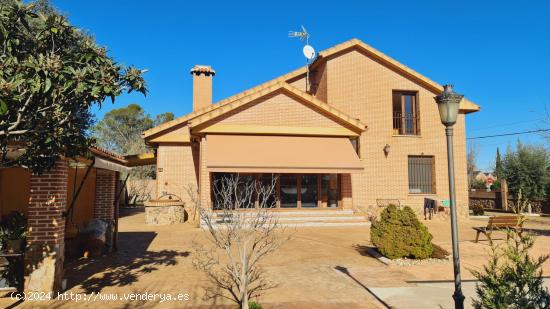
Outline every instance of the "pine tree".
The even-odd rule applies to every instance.
[[[498,146],[496,152],[495,168],[494,172],[496,177],[497,177],[497,180],[500,181],[502,176],[503,176],[502,160],[501,157]]]
[[[480,281],[476,286],[477,299],[472,300],[475,308],[517,308],[534,309],[550,307],[550,292],[543,287],[542,266],[548,259],[549,255],[544,255],[535,259],[529,256],[528,251],[533,247],[534,237],[526,233],[522,234],[512,231],[508,231],[510,240],[500,245],[491,244],[491,257],[488,264],[484,267],[482,272],[470,271]]]

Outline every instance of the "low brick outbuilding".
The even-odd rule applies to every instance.
[[[121,172],[128,172],[131,162],[126,158],[99,148],[92,147],[89,157],[72,159],[61,157],[52,168],[40,175],[34,174],[23,168],[10,168],[0,169],[0,215],[7,215],[17,210],[26,215],[28,227],[27,246],[25,253],[25,291],[53,292],[60,291],[63,279],[63,269],[67,240],[75,237],[78,231],[83,229],[89,220],[95,218],[104,220],[109,224],[107,242],[109,251],[116,242],[117,216],[116,204],[120,189],[119,182]]]

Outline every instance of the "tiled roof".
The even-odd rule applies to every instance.
[[[359,120],[350,116],[331,105],[324,102],[307,93],[300,90],[283,81],[260,89],[249,95],[230,102],[224,105],[222,111],[213,110],[193,118],[190,123],[191,126],[196,126],[216,118],[224,114],[249,103],[259,98],[279,90],[283,90],[298,97],[308,104],[323,112],[331,118],[336,119],[347,126],[361,132],[365,130],[366,125]]]
[[[329,48],[320,52],[317,58],[312,65],[312,68],[320,64],[328,58],[337,54],[353,48],[359,49],[367,53],[385,64],[410,77],[426,87],[435,93],[439,93],[444,90],[441,85],[431,80],[419,73],[411,69],[360,40],[354,38],[341,44]],[[282,82],[286,82],[301,75],[306,73],[307,67],[303,66],[291,72],[222,100],[216,103],[155,127],[143,132],[142,137],[146,139],[173,127],[187,122],[192,119],[210,112],[234,101],[239,100],[265,89]],[[464,98],[461,102],[460,110],[467,113],[479,111],[480,107],[474,103]]]

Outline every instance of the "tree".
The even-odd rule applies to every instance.
[[[108,97],[114,102],[115,98],[124,92],[137,91],[145,95],[147,90],[145,82],[142,76],[143,71],[116,63],[114,59],[108,56],[105,48],[98,46],[91,37],[70,24],[66,17],[59,14],[45,1],[27,4],[17,0],[1,0],[0,5],[0,36],[1,40],[0,61],[0,167],[19,166],[27,167],[38,173],[53,166],[60,154],[71,157],[85,153],[92,140],[87,133],[92,123],[92,116],[89,112],[89,108],[96,104],[100,106]]]
[[[542,146],[529,145],[525,145],[518,141],[516,151],[508,150],[502,161],[503,177],[507,180],[510,192],[516,196],[520,189],[528,200],[545,198],[547,192],[546,191],[550,182],[550,155],[546,149]]]
[[[491,256],[488,264],[483,267],[483,271],[470,271],[480,281],[476,286],[476,291],[478,298],[473,300],[474,308],[523,308],[530,309],[550,307],[550,292],[543,287],[542,266],[548,259],[549,255],[544,255],[535,259],[529,256],[529,250],[534,246],[534,237],[526,233],[519,233],[515,231],[508,231],[509,240],[503,245],[497,245],[491,242]]]
[[[153,121],[150,116],[146,114],[141,106],[137,104],[130,104],[128,106],[112,110],[104,115],[103,119],[98,122],[93,128],[93,135],[96,139],[97,145],[111,151],[126,155],[139,153],[140,151],[145,149],[145,145],[141,137],[142,132],[153,127]]]
[[[275,185],[275,178],[268,184],[256,183],[252,181],[246,181],[238,176],[226,176],[215,181],[213,187],[214,203],[219,210],[218,214],[211,209],[202,208],[194,189],[188,187],[188,193],[195,207],[199,211],[202,222],[210,235],[213,246],[195,245],[195,251],[193,263],[196,268],[204,272],[213,286],[208,288],[206,298],[222,297],[231,300],[238,304],[240,308],[249,308],[249,300],[258,297],[263,291],[277,286],[267,278],[264,271],[259,264],[261,260],[281,246],[288,237],[283,237],[284,231],[279,225],[277,217],[268,209],[274,207],[274,199],[270,198],[274,195]],[[258,207],[249,208],[258,197]]]
[[[156,116],[153,122],[155,127],[156,126],[174,120],[175,118],[174,114],[171,112],[164,112],[166,113],[159,114]]]
[[[502,161],[499,149],[497,146],[495,162],[495,167],[494,172],[496,177],[499,182],[503,176],[503,172]]]
[[[173,113],[168,112],[157,115],[154,120],[146,113],[140,105],[134,103],[122,108],[115,109],[105,114],[103,118],[92,128],[92,134],[95,139],[98,146],[124,155],[137,154],[146,151],[147,148],[141,136],[142,132],[153,127],[174,119]]]
[[[472,189],[475,182],[474,172],[475,172],[477,168],[476,164],[479,151],[477,144],[473,143],[470,143],[468,148],[467,157],[467,167],[468,181],[469,189]]]
[[[139,104],[129,104],[128,106],[112,110],[105,114],[103,118],[93,127],[92,134],[96,141],[97,145],[108,150],[116,152],[125,155],[145,153],[151,151],[140,136],[142,132],[163,123],[174,119],[174,115],[169,112],[157,115],[154,120],[143,109]],[[155,174],[155,166],[143,166],[141,167],[134,167],[130,173],[130,180],[127,184],[128,199],[130,204],[134,204],[139,201],[150,198],[150,187],[146,181],[141,180],[154,178]]]

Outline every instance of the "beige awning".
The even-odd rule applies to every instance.
[[[344,137],[311,137],[277,136],[224,135],[207,135],[207,167],[210,172],[268,173],[351,173],[363,170],[362,165],[349,139]]]
[[[101,158],[96,156],[95,158],[94,165],[95,168],[103,169],[120,172],[128,172],[132,169],[121,164]]]

